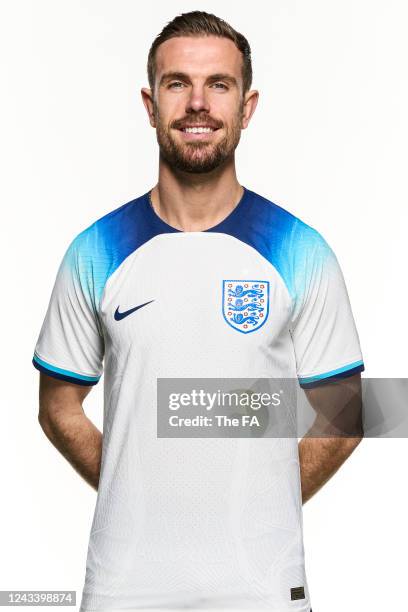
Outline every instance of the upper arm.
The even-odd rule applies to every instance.
[[[296,301],[292,316],[291,332],[296,360],[297,374],[301,388],[307,389],[321,385],[333,378],[350,377],[363,371],[364,365],[359,339],[344,278],[335,254],[320,234],[314,230],[305,242],[300,242],[296,264]]]
[[[80,235],[69,246],[59,267],[47,310],[34,351],[33,364],[40,372],[39,405],[39,421],[45,423],[49,418],[58,416],[63,411],[65,415],[83,412],[82,403],[92,387],[99,381],[103,369],[104,341],[98,314],[98,306],[95,300],[93,273],[93,260]]]
[[[82,403],[91,390],[91,386],[83,386],[71,383],[51,377],[40,371],[39,396],[39,411],[38,418],[40,422],[45,422],[48,420],[59,416],[62,412],[69,415],[82,413]]]
[[[317,419],[313,431],[313,436],[325,435],[363,437],[362,410],[362,395],[361,374],[358,373],[345,378],[333,379],[329,382],[310,388],[304,389],[305,394],[309,403],[313,408],[317,414]]]

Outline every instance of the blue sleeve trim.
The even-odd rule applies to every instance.
[[[364,371],[365,367],[363,362],[364,361],[360,360],[347,365],[325,373],[313,376],[307,377],[299,378],[299,383],[302,388],[312,388],[319,385],[331,381],[327,379],[335,379],[344,378],[355,374]]]
[[[94,377],[78,374],[52,365],[39,358],[37,355],[34,355],[32,362],[35,368],[44,373],[55,378],[69,382],[86,386],[96,385],[100,379],[100,376]]]

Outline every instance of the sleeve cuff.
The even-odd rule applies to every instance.
[[[52,377],[68,382],[85,386],[91,386],[97,384],[101,377],[102,376],[88,376],[69,371],[55,366],[48,363],[34,354],[32,361],[33,364],[36,369]]]
[[[339,368],[317,375],[306,377],[298,377],[299,385],[303,388],[313,388],[322,384],[328,383],[338,379],[347,377],[364,371],[365,367],[363,361],[359,360]]]

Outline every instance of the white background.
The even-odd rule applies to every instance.
[[[1,243],[2,283],[1,316],[2,372],[0,448],[2,494],[0,529],[0,589],[77,589],[78,606],[84,579],[87,546],[96,495],[48,441],[37,423],[37,374],[30,361],[60,260],[71,239],[100,216],[147,191],[157,181],[157,143],[141,103],[140,88],[147,85],[145,66],[151,39],[179,12],[198,9],[214,12],[247,36],[253,49],[254,87],[260,89],[260,102],[249,129],[244,132],[237,153],[239,182],[281,205],[320,231],[335,251],[344,272],[366,362],[366,377],[407,377],[406,271],[408,96],[406,75],[408,10],[404,1],[343,0],[339,2],[320,0],[221,1],[214,2],[71,0],[2,1],[0,5],[1,121]],[[306,565],[314,612],[380,612],[404,609],[407,549],[406,484],[407,441],[400,439],[377,440],[366,439],[330,482],[304,508]],[[102,428],[102,387],[99,383],[85,403],[86,413]]]

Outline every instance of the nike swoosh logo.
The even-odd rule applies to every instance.
[[[121,320],[126,317],[133,313],[139,309],[154,301],[155,300],[151,300],[147,302],[130,309],[126,311],[120,312],[119,311],[119,305],[117,308],[114,314],[114,319],[117,321]]]

